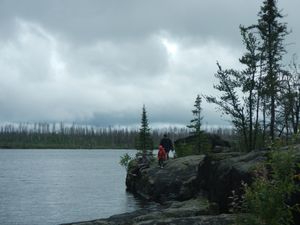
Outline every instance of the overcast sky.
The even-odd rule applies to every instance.
[[[216,60],[225,68],[240,68],[238,61],[244,51],[238,25],[250,25],[257,22],[257,14],[261,5],[262,0],[105,0],[0,0],[0,122],[52,121],[78,122],[103,126],[140,124],[142,105],[146,105],[150,126],[161,124],[188,124],[192,116],[191,112],[197,94],[214,94],[213,83],[217,83],[213,75],[217,71]],[[279,0],[279,7],[286,16],[284,20],[292,31],[286,42],[290,58],[292,53],[300,53],[299,0]],[[224,120],[214,106],[203,102],[204,125],[223,125]]]

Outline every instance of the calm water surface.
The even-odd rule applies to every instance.
[[[119,165],[120,156],[127,152],[131,155],[135,154],[135,150],[0,150],[0,225],[38,225],[42,224],[49,225],[78,221],[90,220],[104,217],[108,217],[115,214],[132,211],[141,207],[140,203],[130,194],[126,193],[125,188],[125,169]]]

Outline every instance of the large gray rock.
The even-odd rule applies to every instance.
[[[238,194],[241,192],[241,183],[244,182],[249,184],[252,180],[253,175],[253,171],[258,163],[265,161],[267,158],[267,152],[258,152],[251,152],[247,154],[237,153],[225,153],[213,154],[205,157],[202,163],[199,164],[198,173],[198,180],[200,189],[205,192],[209,200],[215,202],[219,205],[221,212],[228,212],[229,207],[230,203],[230,198],[233,190]]]
[[[253,175],[252,172],[257,164],[266,160],[268,152],[249,152],[248,154],[235,152],[229,153],[215,153],[207,156],[201,155],[196,155],[184,157],[167,161],[166,166],[162,169],[158,167],[155,163],[146,168],[139,169],[137,164],[129,169],[126,180],[127,189],[131,192],[141,196],[146,199],[155,201],[160,203],[171,200],[177,200],[181,201],[193,198],[200,193],[206,194],[209,200],[218,204],[221,212],[228,212],[228,208],[230,203],[229,198],[233,190],[237,193],[241,192],[241,182],[250,183]]]
[[[242,182],[249,184],[252,182],[255,168],[256,169],[258,164],[268,160],[270,151],[254,151],[247,153],[224,153],[212,154],[208,156],[199,164],[198,173],[198,185],[203,194],[204,192],[209,200],[218,204],[220,212],[225,213],[229,211],[231,202],[230,198],[234,190],[237,195],[241,195],[243,191],[241,187]],[[300,163],[300,145],[297,145],[292,148],[296,150],[295,157],[296,162]],[[299,192],[293,194],[291,202],[294,203],[299,203]],[[286,151],[284,147],[281,151]]]
[[[126,181],[126,185],[128,190],[144,198],[149,200],[153,200],[159,202],[163,202],[171,200],[180,200],[180,201],[189,199],[193,197],[198,193],[199,189],[197,185],[197,181],[199,165],[204,159],[206,157],[203,155],[199,155],[195,156],[190,156],[174,159],[167,160],[164,168],[159,168],[156,163],[152,163],[149,168],[138,169],[137,165],[130,168],[127,174]]]

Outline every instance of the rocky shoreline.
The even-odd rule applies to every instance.
[[[191,224],[216,225],[226,225],[234,222],[234,215],[226,214],[221,214],[217,215],[213,214],[209,206],[208,202],[200,198],[197,198],[181,202],[174,201],[155,209],[148,209],[138,210],[130,213],[126,213],[113,216],[106,219],[100,219],[91,221],[72,223],[70,225],[125,225],[133,224],[137,225],[174,224],[190,225]]]
[[[234,224],[236,215],[230,213],[230,198],[232,191],[240,194],[241,188],[241,182],[251,183],[253,175],[253,168],[260,162],[267,160],[268,151],[254,151],[246,154],[237,152],[221,153],[215,153],[208,155],[195,155],[169,160],[163,169],[159,168],[155,162],[148,167],[139,167],[138,163],[134,163],[129,167],[126,179],[126,184],[128,191],[150,201],[160,202],[160,206],[150,209],[145,209],[113,216],[109,218],[83,222],[71,223],[67,225],[93,225],[108,224],[113,225],[117,224],[121,225],[130,224],[143,225],[166,224],[225,225]],[[300,162],[300,153],[298,157]]]

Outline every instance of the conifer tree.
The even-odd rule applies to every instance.
[[[274,140],[276,128],[276,110],[277,106],[278,96],[280,92],[280,75],[282,71],[282,67],[281,63],[283,56],[286,52],[283,42],[284,42],[285,37],[288,33],[286,24],[278,21],[283,17],[278,9],[277,4],[277,0],[264,0],[263,4],[259,13],[258,25],[252,26],[257,28],[262,42],[259,50],[260,50],[262,54],[264,78],[265,87],[263,92],[269,103],[267,106],[267,110],[270,115],[270,136],[272,140]]]
[[[246,66],[244,70],[242,70],[240,74],[241,90],[244,95],[244,99],[246,111],[246,118],[248,130],[247,129],[248,139],[248,150],[253,150],[256,146],[259,124],[259,107],[261,99],[261,79],[259,71],[259,65],[261,57],[261,53],[258,51],[259,43],[257,39],[250,29],[240,26],[241,33],[243,42],[247,51],[239,60],[242,64]]]
[[[202,113],[202,106],[201,108],[202,99],[199,94],[198,94],[195,101],[194,107],[195,107],[192,111],[194,117],[195,118],[191,120],[189,125],[187,127],[191,129],[192,129],[192,133],[195,135],[199,135],[201,132],[201,127],[203,118]]]
[[[151,135],[149,126],[148,121],[146,109],[145,105],[143,105],[142,111],[141,126],[139,130],[139,134],[137,143],[136,148],[144,153],[148,150],[153,150],[153,141]]]
[[[290,113],[290,118],[292,125],[292,129],[294,134],[297,134],[299,129],[300,119],[300,75],[299,68],[300,70],[300,65],[297,65],[297,56],[295,55],[294,54],[291,64],[290,63],[291,76],[289,76],[290,80],[290,85],[288,85],[288,92],[290,92],[289,96],[291,100],[290,101],[291,108]]]
[[[240,72],[233,70],[234,69],[223,70],[219,63],[216,63],[219,69],[215,75],[215,76],[219,81],[218,85],[214,85],[214,88],[223,94],[218,98],[213,96],[204,96],[207,102],[216,104],[223,114],[228,115],[231,119],[232,124],[238,133],[241,134],[245,146],[249,146],[247,114],[246,115],[247,110],[244,103],[243,98],[240,98],[239,93],[241,89],[242,85],[241,80],[241,76]]]
[[[202,99],[199,94],[198,94],[195,101],[194,108],[192,111],[194,118],[191,120],[189,125],[186,126],[192,130],[191,132],[195,137],[195,141],[196,153],[198,153],[203,152],[205,147],[206,141],[202,129],[201,131],[202,119],[203,121],[201,102],[202,104]]]
[[[238,71],[231,69],[227,70],[223,70],[221,66],[217,63],[219,70],[215,75],[219,81],[219,85],[214,85],[215,90],[216,89],[223,93],[220,98],[206,96],[206,100],[211,103],[218,105],[222,112],[230,117],[235,129],[242,138],[242,145],[245,146],[247,151],[249,151],[257,147],[257,135],[259,128],[259,122],[258,118],[259,114],[259,107],[261,95],[260,86],[261,88],[261,82],[259,70],[259,64],[261,57],[259,50],[259,47],[257,39],[251,31],[251,28],[240,26],[243,43],[247,51],[244,54],[238,61],[245,66],[242,71]]]
[[[288,137],[292,134],[296,134],[298,133],[300,118],[300,73],[298,72],[299,66],[296,61],[298,56],[294,55],[291,62],[289,66],[289,71],[284,72],[281,81],[280,93],[279,104],[280,102],[278,113],[277,120],[281,121],[281,129],[279,135],[285,131],[285,136]]]
[[[261,143],[265,143],[265,132],[268,128],[271,139],[274,140],[276,132],[280,125],[287,124],[287,114],[283,117],[285,121],[279,121],[279,115],[277,112],[282,103],[288,101],[281,90],[282,88],[282,76],[287,73],[282,68],[282,60],[285,50],[283,43],[286,35],[288,34],[286,24],[278,21],[283,17],[278,9],[276,0],[264,0],[259,15],[258,24],[247,27],[240,27],[243,42],[247,51],[239,61],[246,66],[244,70],[240,71],[231,70],[223,70],[218,63],[219,70],[215,76],[219,80],[219,84],[213,87],[223,93],[220,98],[210,96],[206,96],[206,100],[211,103],[214,103],[220,107],[223,113],[231,117],[233,125],[242,136],[244,146],[247,146],[248,151],[257,147],[257,141],[258,131],[260,130],[259,115],[263,115],[263,139]]]

